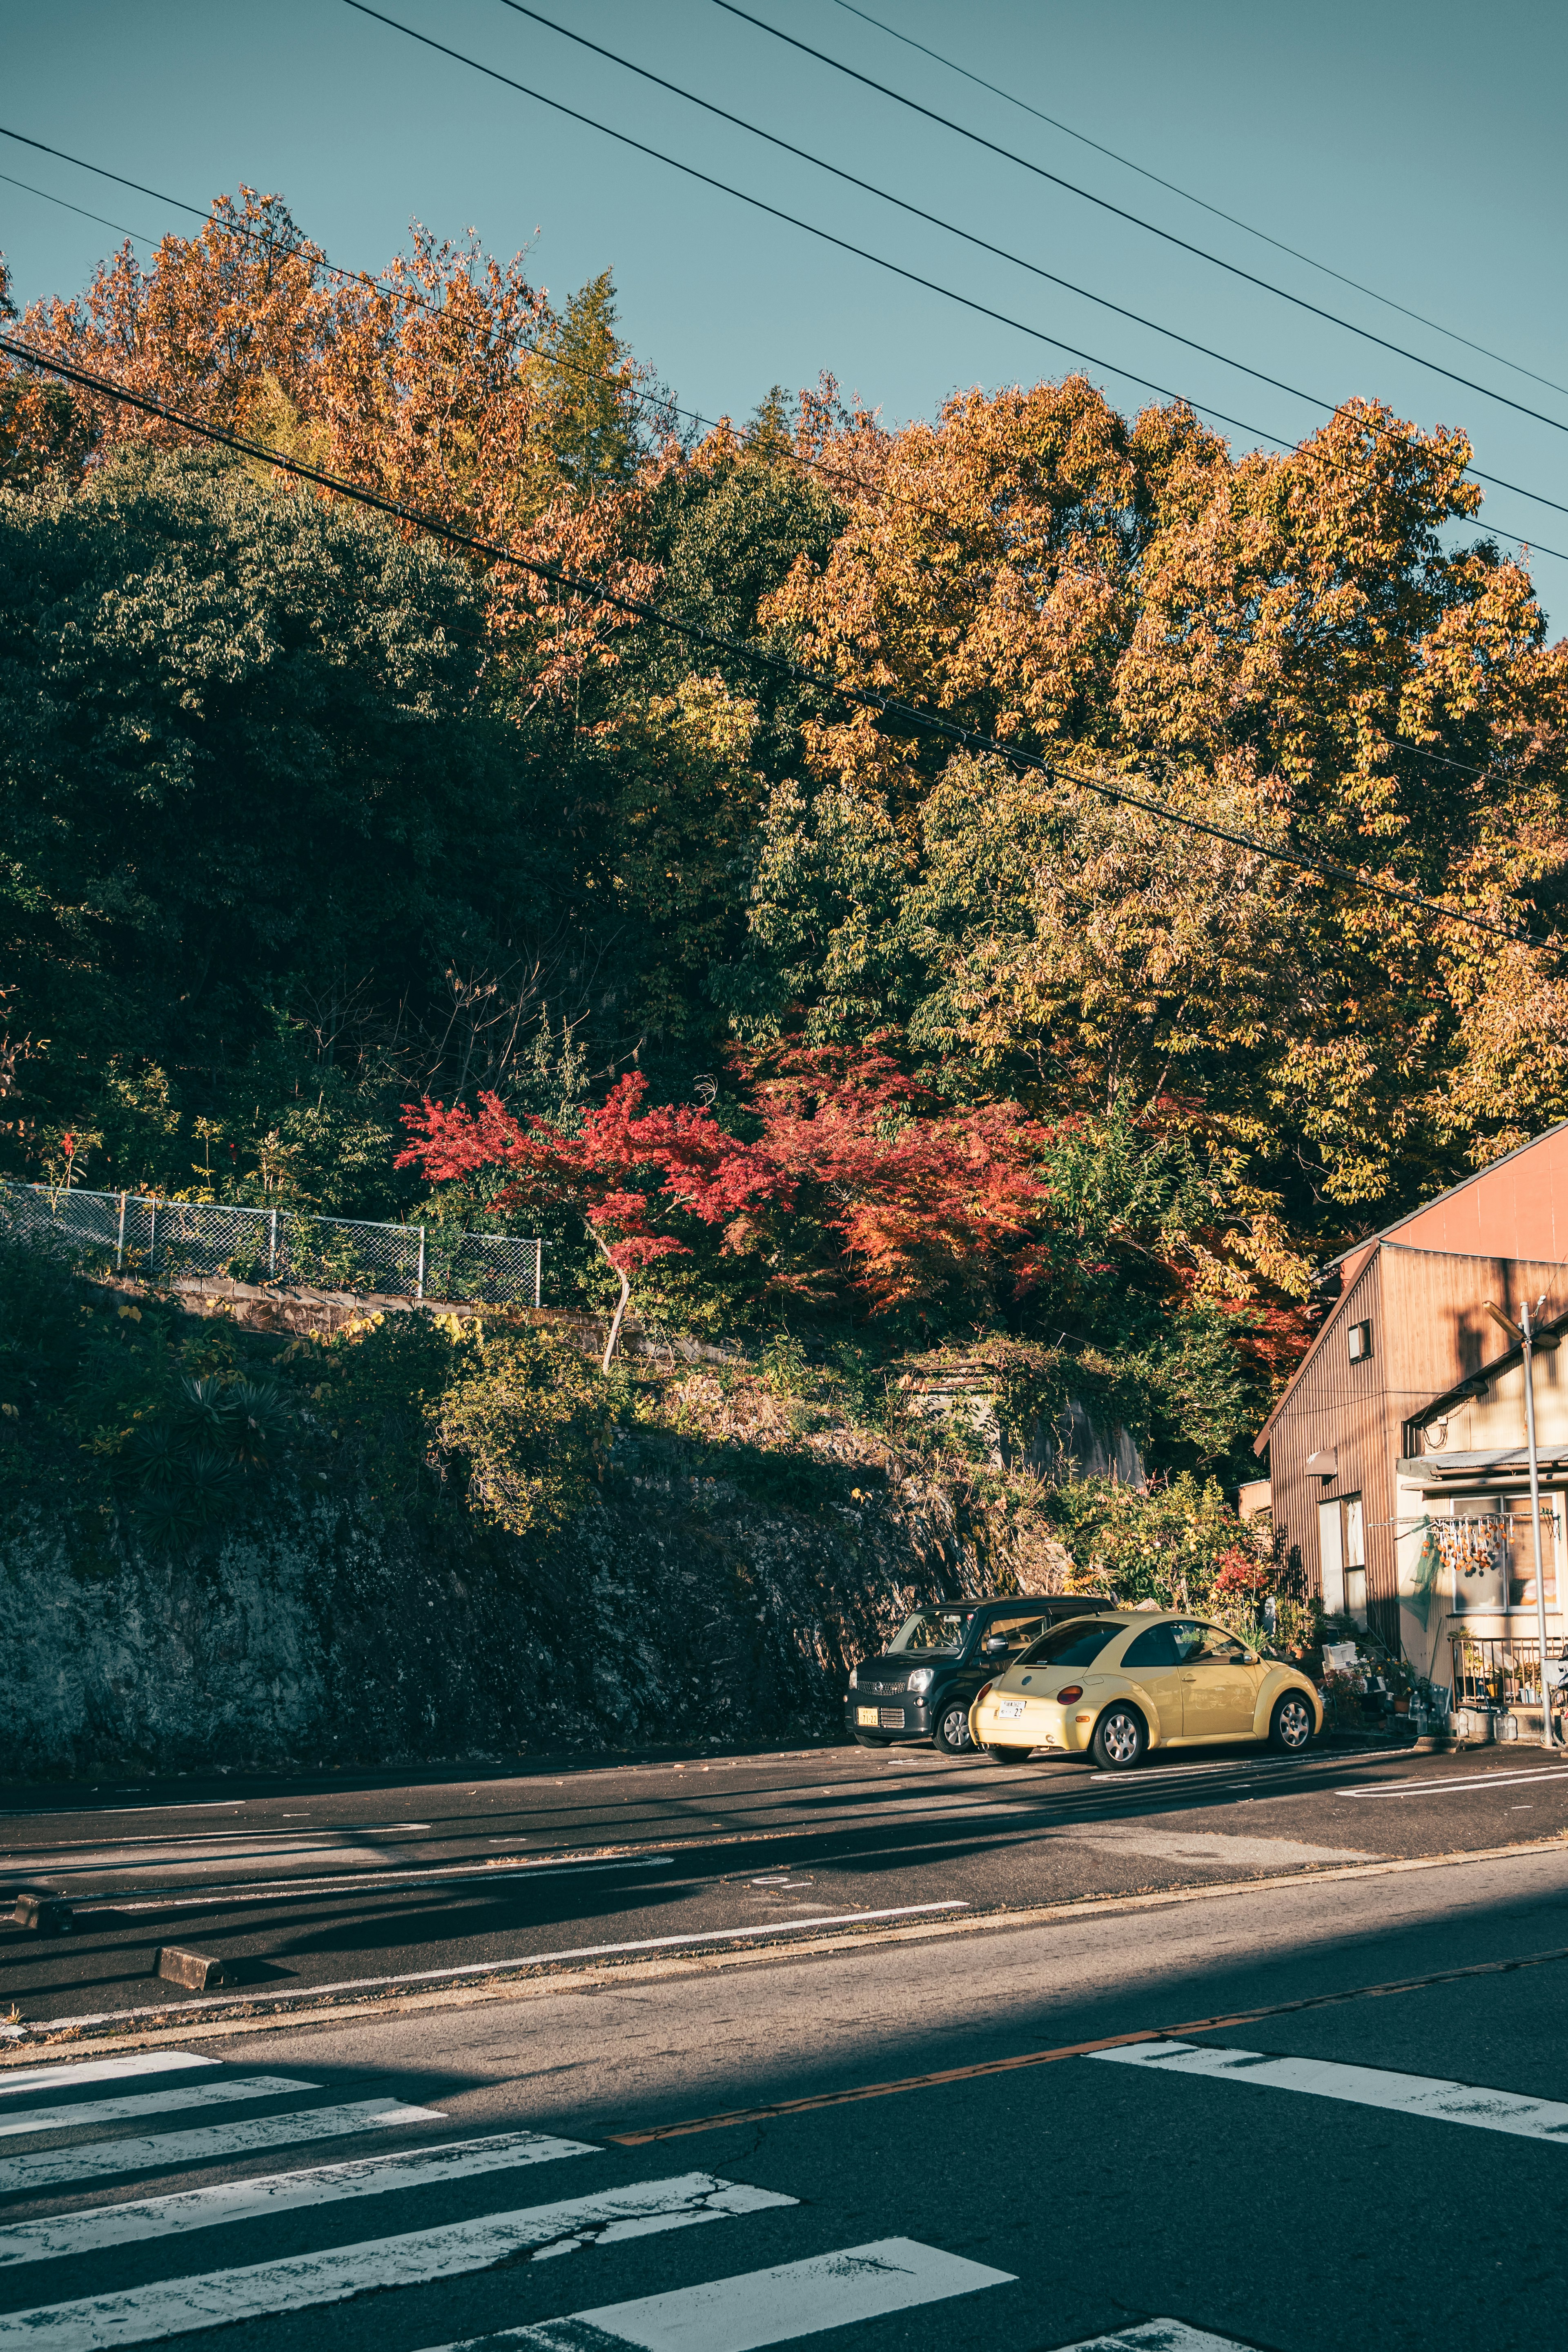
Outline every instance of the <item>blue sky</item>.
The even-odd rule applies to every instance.
[[[613,266],[626,334],[691,407],[745,415],[775,380],[795,387],[827,370],[893,423],[929,414],[954,389],[1058,375],[1074,362],[1035,339],[907,285],[560,117],[331,0],[230,9],[173,0],[3,0],[4,124],[203,204],[242,182],[284,194],[302,227],[345,266],[379,268],[405,237],[411,215],[447,234],[475,226],[495,252],[530,248],[531,274],[559,295]],[[1460,10],[1451,0],[1320,0],[1312,9],[1227,0],[1100,0],[1091,9],[1051,0],[863,0],[870,12],[1144,166],[1516,363],[1485,357],[1266,247],[900,45],[831,0],[744,0],[761,16],[1100,195],[1530,407],[1568,422],[1568,397],[1517,370],[1568,383],[1562,100],[1568,67],[1568,10],[1515,0]],[[540,0],[542,12],[951,221],[1307,392],[1380,396],[1421,425],[1463,425],[1485,470],[1568,507],[1568,436],[1279,301],[872,95],[700,0]],[[1318,410],[910,219],[718,123],[490,0],[377,0],[386,12],[679,158],[1097,356],[1089,373],[1124,408],[1147,398],[1121,370],[1140,373],[1258,428],[1293,439],[1318,422]],[[0,179],[0,235],[20,298],[79,289],[115,234]],[[0,171],[152,236],[190,225],[184,215],[0,139]],[[1485,520],[1532,541],[1532,570],[1555,629],[1568,625],[1568,516],[1500,488],[1488,492]]]

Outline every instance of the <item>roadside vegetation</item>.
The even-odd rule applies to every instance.
[[[399,1318],[286,1348],[6,1257],[0,1477],[91,1528],[195,1543],[279,1479],[351,1481],[379,1511],[444,1515],[534,1545],[566,1524],[627,1444],[684,1449],[693,1475],[837,1508],[886,1460],[937,1459],[991,1530],[992,1557],[1181,1604],[1255,1612],[1269,1580],[1228,1504],[1268,1404],[1312,1326],[1314,1262],[1568,1110],[1568,992],[1556,929],[1568,861],[1563,752],[1568,653],[1548,644],[1528,573],[1484,531],[1461,431],[1424,433],[1359,398],[1292,452],[1239,458],[1180,406],[1121,416],[1081,378],[952,398],[936,420],[891,431],[824,383],[697,436],[618,331],[608,275],[555,303],[512,263],[419,235],[380,282],[339,280],[278,198],[242,191],[198,236],[109,258],[86,293],[28,312],[29,340],[541,562],[590,574],[734,645],[694,644],[499,562],[479,563],[100,399],[0,369],[0,1169],[30,1181],[543,1234],[552,1301],[734,1349],[744,1370],[591,1365],[528,1319]],[[1117,801],[1117,787],[1286,852],[1295,848],[1550,937],[1541,950],[1353,891]],[[746,656],[743,646],[927,707],[1055,768],[951,750]],[[1055,1484],[1039,1444],[1072,1399],[1139,1446],[1153,1485]],[[979,1364],[1007,1441],[916,1410],[925,1366]]]

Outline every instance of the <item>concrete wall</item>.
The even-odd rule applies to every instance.
[[[430,1535],[384,1528],[356,1499],[278,1499],[259,1517],[184,1562],[111,1549],[87,1559],[57,1526],[13,1521],[0,1539],[0,1612],[7,1647],[0,1702],[0,1773],[9,1780],[123,1769],[168,1771],[487,1756],[576,1748],[767,1741],[837,1729],[845,1672],[916,1601],[985,1590],[993,1575],[951,1494],[895,1466],[845,1464],[844,1501],[762,1504],[724,1482],[689,1475],[679,1443],[653,1433],[624,1440],[602,1495],[562,1544],[538,1559],[458,1519]]]

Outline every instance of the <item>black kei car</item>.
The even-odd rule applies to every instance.
[[[968,1727],[968,1710],[979,1688],[1050,1627],[1068,1618],[1102,1612],[1117,1605],[1109,1596],[1058,1595],[1043,1597],[1020,1596],[927,1605],[913,1613],[881,1654],[858,1664],[851,1672],[846,1700],[846,1727],[857,1742],[870,1748],[930,1738],[940,1751],[951,1757],[974,1753]]]

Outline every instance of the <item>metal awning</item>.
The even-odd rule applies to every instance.
[[[1450,1483],[1457,1478],[1472,1479],[1479,1476],[1529,1476],[1528,1449],[1522,1446],[1490,1452],[1463,1452],[1400,1458],[1396,1463],[1396,1475],[1404,1479],[1427,1485]],[[1538,1455],[1542,1475],[1561,1474],[1568,1465],[1568,1450],[1561,1449]]]

